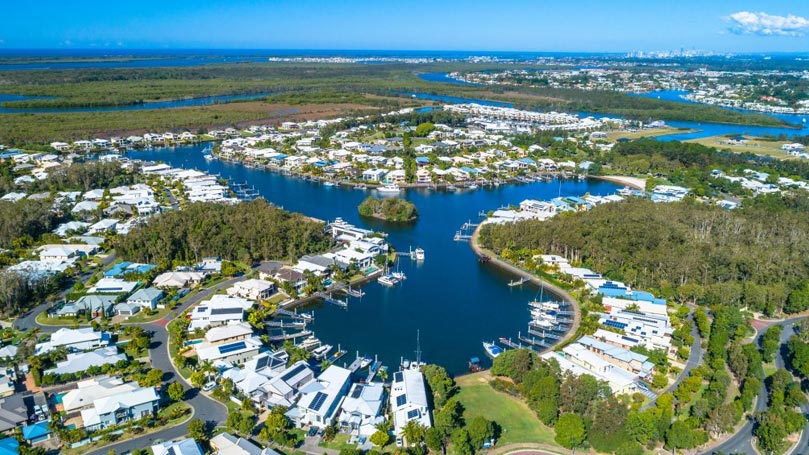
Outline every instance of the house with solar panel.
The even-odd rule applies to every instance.
[[[199,304],[189,315],[190,321],[188,331],[192,332],[198,329],[205,329],[242,321],[244,318],[244,312],[253,306],[254,302],[250,300],[242,298],[223,295],[214,295],[212,298]]]
[[[263,385],[261,388],[265,395],[264,400],[268,407],[281,406],[291,407],[298,399],[304,386],[314,381],[315,376],[313,371],[305,361],[299,361],[289,367]]]
[[[265,386],[274,379],[284,374],[287,369],[286,364],[289,356],[283,351],[277,352],[263,352],[246,361],[242,367],[234,366],[225,370],[222,374],[222,378],[231,380],[237,390],[260,406],[266,402],[267,394]],[[307,380],[313,380],[313,374]]]
[[[90,350],[109,345],[111,340],[109,332],[95,331],[90,327],[76,329],[62,328],[50,335],[49,341],[36,344],[35,351],[35,355],[41,355],[64,346],[67,350],[72,352]]]
[[[241,364],[252,358],[264,348],[262,341],[257,337],[251,337],[246,339],[217,345],[213,345],[209,343],[201,343],[196,346],[196,352],[200,362],[210,362],[216,365],[233,364]]]
[[[385,398],[385,391],[382,383],[372,383],[366,384],[354,383],[342,404],[338,422],[341,427],[349,433],[361,437],[370,437],[376,430],[376,425],[385,421],[382,411]]]
[[[415,421],[427,429],[432,425],[427,392],[423,375],[418,369],[407,369],[395,373],[391,386],[390,397],[390,408],[393,416],[394,430],[397,446],[407,445],[403,435],[403,429],[409,421]]]
[[[333,423],[341,403],[348,391],[351,384],[351,371],[341,367],[331,365],[315,380],[301,388],[301,397],[296,406],[285,414],[299,427],[310,425],[321,427],[328,426]]]

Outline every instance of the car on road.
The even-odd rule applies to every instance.
[[[208,391],[212,390],[217,386],[216,382],[209,382],[203,385],[203,389],[204,391]]]

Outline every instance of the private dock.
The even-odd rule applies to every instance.
[[[523,277],[518,280],[514,281],[510,281],[508,284],[509,287],[513,287],[520,286],[525,283],[529,281],[530,279],[526,277]]]
[[[369,368],[369,373],[366,379],[366,383],[368,383],[372,382],[375,377],[381,366],[381,362],[378,361],[376,358]]]
[[[313,320],[313,315],[305,313],[299,313],[279,308],[275,312],[276,315],[278,315],[295,319],[306,320],[304,321],[309,321]]]
[[[332,364],[338,360],[346,354],[346,352],[341,350],[340,346],[338,344],[338,349],[332,354],[327,358],[327,361]]]
[[[342,308],[348,308],[348,303],[347,299],[345,300],[340,300],[332,297],[331,293],[327,294],[323,292],[319,292],[314,295],[324,300],[325,302],[333,304],[338,306]]]
[[[524,347],[521,343],[517,343],[513,342],[510,338],[507,339],[503,337],[502,336],[499,340],[500,343],[507,347],[515,349],[520,349]]]
[[[265,321],[265,325],[269,327],[284,329],[285,328],[289,328],[302,329],[306,327],[307,322],[301,322],[297,321],[293,322],[285,321]]]
[[[270,341],[283,341],[302,337],[306,337],[311,335],[314,333],[310,330],[305,330],[300,332],[288,334],[284,333],[277,335],[271,335],[269,338]]]

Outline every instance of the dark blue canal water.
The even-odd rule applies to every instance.
[[[473,356],[484,357],[481,342],[505,336],[515,338],[519,331],[525,331],[529,318],[527,302],[537,297],[538,289],[529,285],[510,289],[506,283],[515,278],[490,265],[480,265],[467,242],[453,242],[453,234],[468,220],[476,221],[478,212],[518,203],[527,198],[549,199],[559,195],[612,194],[619,188],[614,184],[598,181],[559,181],[518,185],[502,185],[498,188],[448,193],[424,190],[409,190],[401,196],[416,204],[421,217],[416,223],[401,225],[368,221],[357,216],[357,207],[363,199],[374,192],[330,187],[274,173],[216,161],[205,161],[201,154],[204,145],[129,153],[132,158],[165,162],[173,166],[203,170],[229,179],[234,182],[249,182],[268,200],[288,210],[325,220],[341,217],[357,225],[387,232],[389,241],[399,252],[420,246],[425,249],[426,259],[421,265],[406,258],[400,261],[400,268],[408,277],[403,284],[390,289],[373,281],[364,287],[366,295],[360,299],[351,299],[347,310],[328,305],[317,307],[313,327],[317,336],[326,343],[340,345],[352,354],[345,359],[350,363],[355,351],[370,355],[376,354],[389,366],[396,367],[401,357],[413,359],[416,341],[416,331],[420,329],[423,360],[446,366],[453,374],[466,371],[468,359]]]

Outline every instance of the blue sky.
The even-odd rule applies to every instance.
[[[494,0],[439,1],[384,0],[212,1],[154,1],[41,0],[34,2],[0,0],[4,17],[0,30],[0,48],[241,48],[264,49],[376,49],[624,52],[634,50],[698,49],[725,52],[809,52],[809,1],[722,1],[704,0],[652,1],[606,0],[596,1]]]

